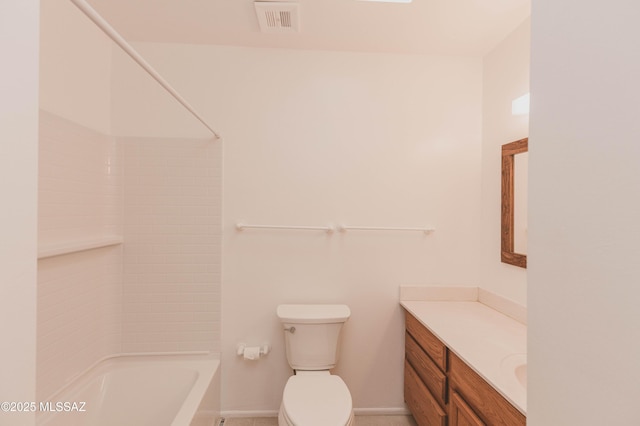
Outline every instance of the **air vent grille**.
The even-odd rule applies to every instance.
[[[284,33],[299,32],[298,3],[287,2],[258,1],[254,3],[261,31],[265,33]]]

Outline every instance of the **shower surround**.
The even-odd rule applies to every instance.
[[[220,249],[221,147],[210,139],[174,138],[113,137],[45,111],[41,111],[39,199],[39,243],[41,248],[111,236],[121,236],[123,243],[89,250],[82,250],[40,259],[38,267],[38,315],[37,398],[44,400],[102,358],[119,353],[156,352],[219,351],[220,319]]]

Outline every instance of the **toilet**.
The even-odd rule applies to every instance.
[[[286,384],[278,417],[278,426],[350,426],[354,424],[354,419],[351,394],[343,380],[338,375],[333,375],[329,372],[337,363],[338,359],[341,328],[350,316],[350,308],[345,305],[278,305],[277,314],[283,326],[285,336],[286,354],[288,362],[294,371],[294,375],[290,377]]]

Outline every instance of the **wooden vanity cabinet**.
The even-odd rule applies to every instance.
[[[463,361],[448,349],[440,340],[409,313],[405,311],[405,356],[404,393],[405,401],[419,426],[520,426],[526,424],[526,417],[512,405]]]

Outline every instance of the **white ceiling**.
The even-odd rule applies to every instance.
[[[458,55],[485,55],[529,15],[530,0],[415,0],[409,4],[395,4],[353,0],[299,0],[301,31],[293,34],[265,34],[260,32],[252,0],[88,0],[128,41],[146,41],[312,49]]]

